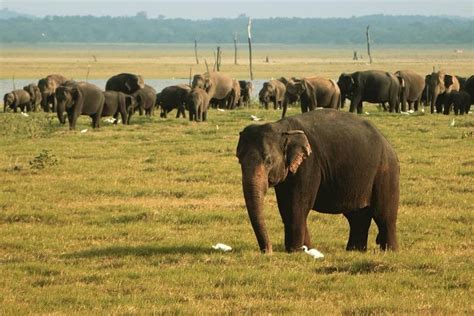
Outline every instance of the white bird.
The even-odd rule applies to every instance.
[[[225,244],[221,243],[217,243],[217,244],[212,246],[213,249],[217,250],[221,250],[225,252],[231,251],[232,249],[233,248]]]
[[[250,115],[251,120],[255,121],[259,121],[263,119],[261,118],[260,118],[254,115]]]
[[[89,129],[84,129],[79,132],[83,133],[86,133],[88,130]]]
[[[455,126],[455,120],[454,117],[449,125],[451,127]]]
[[[409,110],[408,113],[412,114],[413,112],[414,114],[414,110]]]
[[[221,112],[225,112],[225,110],[220,108],[216,109]]]
[[[113,118],[107,118],[105,119],[104,120],[104,121],[111,124],[115,123],[115,119]]]
[[[301,247],[304,251],[304,252],[310,255],[315,259],[324,258],[324,256],[321,252],[316,249],[307,249],[309,248],[305,245]]]
[[[370,115],[370,113],[369,112],[365,112],[366,115]]]
[[[27,117],[30,115],[26,114],[28,113],[22,112],[20,113],[24,116]]]

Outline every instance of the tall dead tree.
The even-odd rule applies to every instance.
[[[237,33],[234,33],[234,64],[237,65]]]
[[[367,44],[367,48],[369,59],[369,63],[372,64],[372,60],[370,48],[370,38],[369,29],[370,25],[368,25],[366,29],[366,36]]]
[[[249,54],[249,62],[250,78],[253,82],[253,78],[252,61],[252,53],[251,36],[251,18],[249,18],[248,27],[247,26],[248,34]]]
[[[215,55],[215,64],[217,68],[218,73],[220,70],[221,63],[222,51],[220,46],[217,46],[217,53]]]
[[[195,54],[196,64],[199,64],[199,61],[197,51],[197,40],[194,41],[195,46],[194,44],[195,50]]]

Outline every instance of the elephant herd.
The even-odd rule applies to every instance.
[[[155,108],[161,108],[161,117],[166,118],[168,113],[173,109],[177,109],[177,117],[181,116],[186,117],[185,110],[189,111],[189,120],[200,121],[206,121],[208,107],[212,105],[221,106],[232,109],[243,104],[249,105],[253,86],[251,82],[234,80],[229,76],[221,73],[213,72],[195,75],[192,86],[184,84],[170,86],[165,88],[159,93],[152,87],[146,84],[140,75],[125,73],[118,74],[108,79],[105,86],[105,91],[90,83],[70,80],[61,75],[53,74],[39,80],[37,85],[30,84],[21,89],[11,91],[4,96],[4,112],[9,108],[16,112],[19,107],[21,111],[36,111],[40,105],[44,112],[56,112],[60,123],[65,124],[67,116],[70,129],[75,129],[77,118],[81,115],[91,116],[93,128],[99,128],[101,117],[112,116],[116,125],[119,114],[123,124],[130,124],[131,117],[137,111],[148,116],[152,116]]]
[[[418,111],[420,104],[430,107],[432,113],[440,113],[449,114],[452,108],[456,115],[468,113],[474,101],[474,76],[467,78],[451,75],[443,71],[434,72],[423,77],[412,70],[401,70],[393,73],[377,70],[369,70],[350,73],[342,73],[337,82],[322,77],[290,78],[283,77],[265,82],[259,93],[259,101],[267,110],[269,104],[273,103],[275,109],[282,108],[282,117],[286,117],[287,105],[300,101],[302,113],[312,110],[318,107],[338,109],[343,108],[346,98],[350,100],[350,112],[363,113],[363,101],[381,104],[386,111],[395,112]]]

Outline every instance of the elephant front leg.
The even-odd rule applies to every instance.
[[[310,249],[312,246],[311,240],[307,224],[307,218],[312,204],[315,197],[312,193],[305,192],[305,190],[298,189],[292,185],[285,184],[275,187],[279,211],[285,228],[285,249],[289,252],[299,251],[304,244]]]
[[[361,209],[357,210],[346,213],[344,215],[347,219],[349,223],[350,228],[349,239],[345,250],[350,250],[367,251],[367,246],[368,234],[373,214],[373,209],[368,207]]]

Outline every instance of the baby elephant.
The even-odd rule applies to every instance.
[[[209,105],[210,98],[209,97],[205,90],[196,87],[191,90],[188,94],[186,98],[186,108],[189,112],[189,117],[190,121],[206,121],[207,117],[207,112]]]
[[[4,95],[4,112],[6,112],[8,108],[10,108],[14,110],[14,112],[18,112],[17,111],[18,106],[23,113],[26,108],[27,112],[32,110],[34,105],[32,103],[31,97],[28,92],[22,89],[18,89],[20,90],[14,90]]]
[[[444,114],[448,115],[453,104],[455,115],[461,115],[469,113],[471,104],[471,97],[467,92],[463,91],[453,91],[446,94],[444,100]]]

